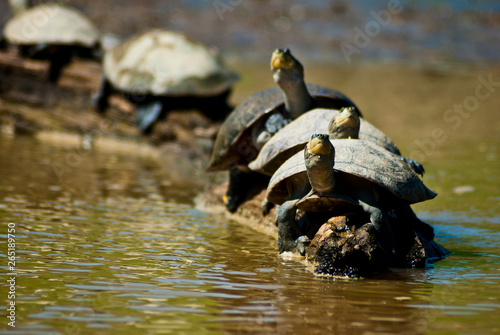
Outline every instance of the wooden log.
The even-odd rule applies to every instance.
[[[357,277],[370,275],[384,271],[390,267],[402,267],[406,268],[423,267],[429,263],[446,257],[450,252],[432,240],[432,228],[414,216],[401,214],[390,216],[390,224],[395,236],[393,246],[389,251],[386,240],[367,219],[365,213],[354,213],[344,216],[335,216],[331,217],[326,213],[315,214],[307,213],[299,217],[299,224],[311,240],[303,259],[316,275],[351,277]],[[275,210],[266,216],[262,215],[261,204],[265,196],[265,191],[244,203],[240,207],[236,212],[232,214],[226,211],[222,200],[227,188],[227,181],[200,195],[197,200],[198,206],[201,210],[225,215],[231,219],[272,236],[277,240],[277,229],[274,224],[275,218]]]

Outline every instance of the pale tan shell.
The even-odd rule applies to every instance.
[[[398,156],[375,144],[364,140],[348,139],[337,139],[331,141],[335,149],[335,160],[332,169],[360,177],[374,183],[386,189],[396,197],[410,204],[432,199],[437,195],[434,191],[426,187],[415,172]],[[307,175],[304,157],[304,153],[300,151],[291,157],[280,166],[272,176],[267,189],[267,198],[271,203],[280,204],[289,199],[290,195],[285,181],[290,178],[308,182],[307,176],[301,179],[300,175]],[[299,188],[306,185],[295,185]]]
[[[249,168],[257,172],[271,176],[283,162],[297,152],[302,151],[305,145],[309,140],[313,133],[328,133],[330,120],[337,115],[338,111],[333,109],[327,109],[317,108],[302,115],[287,125],[273,136],[261,149],[256,159],[249,164]],[[359,139],[368,141],[376,144],[395,154],[400,154],[399,150],[393,142],[382,132],[367,121],[361,118],[360,125]]]
[[[221,59],[216,51],[212,50],[201,44],[190,40],[185,36],[179,33],[156,29],[137,35],[110,49],[105,55],[103,63],[103,70],[107,79],[116,89],[131,93],[142,94],[181,96],[186,95],[209,96],[220,94],[230,88],[237,81],[238,75],[224,67]]]
[[[100,33],[91,21],[76,9],[53,3],[39,5],[22,12],[11,19],[6,25],[4,31],[5,38],[11,43],[17,45],[31,45],[43,43],[47,44],[68,45],[78,45],[91,48],[96,46]]]

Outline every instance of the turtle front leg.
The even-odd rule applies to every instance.
[[[106,78],[104,74],[101,77],[99,86],[98,91],[93,94],[91,102],[93,108],[97,110],[99,113],[103,113],[107,108],[109,104],[109,98],[113,90],[110,83]]]
[[[296,205],[299,199],[293,199],[285,202],[281,205],[277,207],[276,214],[276,224],[278,228],[278,244],[279,254],[288,251],[292,252],[297,251],[302,255],[305,255],[306,248],[310,241],[306,236],[301,236],[302,233],[295,219],[297,209]]]
[[[51,57],[49,61],[50,61],[48,75],[48,80],[53,83],[57,83],[59,79],[62,72],[63,67],[64,67],[70,62],[72,54],[69,51],[65,50],[58,53]]]
[[[139,105],[137,108],[137,114],[138,112],[137,120],[137,124],[142,134],[146,134],[151,131],[154,124],[160,116],[163,109],[163,104],[159,101],[155,101],[149,104]]]
[[[267,216],[271,210],[274,206],[274,204],[268,201],[267,198],[263,198],[265,199],[262,201],[261,207],[263,216]]]
[[[359,205],[361,206],[365,213],[367,213],[370,217],[370,222],[373,224],[380,236],[383,247],[388,251],[392,252],[394,244],[394,234],[389,222],[384,211],[376,206],[368,204],[362,200],[358,200]]]
[[[229,182],[228,189],[224,198],[224,203],[226,207],[229,212],[234,213],[242,202],[245,197],[245,173],[237,168],[231,168],[229,171]]]
[[[225,205],[229,212],[234,213],[244,201],[251,198],[267,187],[269,181],[269,177],[259,173],[251,171],[244,171],[238,167],[234,167],[229,170],[229,185],[224,199]]]

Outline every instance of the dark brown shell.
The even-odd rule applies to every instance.
[[[410,204],[432,199],[437,195],[434,191],[426,187],[413,170],[396,155],[375,144],[364,140],[346,139],[331,140],[335,150],[335,160],[332,169],[362,178],[380,186],[390,192],[393,196]],[[307,177],[303,151],[295,154],[280,166],[271,178],[267,191],[267,198],[271,203],[280,204],[290,199],[289,190],[286,181],[291,178],[295,181],[305,181],[303,185],[293,185],[297,188],[309,187]],[[353,185],[353,187],[365,187],[360,185]]]
[[[329,133],[328,128],[330,121],[339,111],[331,109],[314,109],[302,115],[292,122],[287,125],[270,139],[261,149],[256,159],[249,164],[249,168],[255,171],[271,176],[278,168],[282,163],[297,152],[301,151],[309,140],[313,133]],[[364,119],[360,119],[360,126],[359,139],[368,141],[376,144],[395,154],[400,155],[400,151],[392,141],[382,132]]]
[[[223,123],[217,135],[207,171],[227,170],[231,164],[242,164],[246,165],[257,157],[258,151],[251,143],[250,136],[252,126],[260,127],[267,116],[276,111],[281,112],[284,110],[284,96],[281,88],[274,88],[262,91],[251,96],[233,110]],[[329,108],[337,108],[355,106],[351,100],[341,93],[331,88],[313,84],[307,84],[308,91],[314,99],[312,108],[322,107]]]

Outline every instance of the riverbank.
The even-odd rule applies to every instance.
[[[215,122],[196,110],[174,111],[168,114],[165,119],[157,124],[151,134],[141,135],[135,125],[135,107],[119,96],[112,96],[109,110],[101,114],[95,111],[91,105],[91,96],[98,88],[102,68],[97,62],[77,60],[65,69],[60,81],[56,86],[45,79],[48,63],[41,61],[36,61],[19,58],[15,49],[0,53],[0,72],[2,76],[0,84],[0,123],[2,131],[7,134],[26,134],[35,135],[43,131],[45,137],[50,133],[67,133],[80,135],[82,141],[109,138],[148,144],[162,151],[182,152],[193,158],[201,156],[207,157],[220,122]]]

